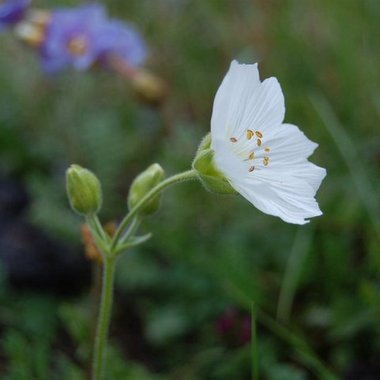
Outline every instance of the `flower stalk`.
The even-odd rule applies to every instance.
[[[105,352],[112,308],[113,293],[115,266],[116,258],[108,257],[103,261],[103,269],[102,286],[100,306],[95,338],[92,375],[93,380],[101,380],[104,372]]]
[[[111,251],[113,252],[117,247],[118,242],[125,232],[129,224],[133,219],[146,204],[157,196],[160,192],[174,184],[190,180],[195,180],[198,176],[196,170],[189,170],[168,178],[157,185],[148,192],[124,218],[120,224],[111,242]]]
[[[82,202],[86,207],[80,209],[81,213],[85,218],[90,230],[95,243],[102,256],[102,286],[100,303],[94,345],[92,367],[92,380],[102,380],[105,370],[105,361],[107,341],[111,315],[114,283],[114,278],[117,258],[123,253],[131,247],[142,244],[150,238],[151,234],[140,236],[135,235],[143,217],[147,215],[146,210],[159,195],[162,191],[175,184],[185,181],[196,179],[199,176],[195,170],[190,170],[180,173],[159,182],[151,182],[152,189],[147,188],[142,191],[141,199],[134,203],[129,212],[124,218],[112,238],[105,232],[97,216],[98,208],[94,207],[87,207],[87,198]],[[68,194],[72,208],[77,211],[78,206],[74,201],[83,191],[83,187],[86,189],[87,182],[82,186],[76,185],[73,187],[68,187]],[[91,181],[98,181],[92,173]],[[85,173],[87,178],[88,171],[81,168]],[[92,192],[88,190],[89,198],[91,198]],[[72,178],[68,174],[68,183]]]

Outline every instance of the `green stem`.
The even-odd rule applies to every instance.
[[[139,226],[138,212],[143,208],[145,204],[158,195],[161,191],[174,184],[185,181],[195,179],[197,175],[195,170],[191,170],[175,175],[163,181],[149,191],[133,209],[125,216],[110,243],[108,237],[105,233],[97,217],[88,217],[87,221],[93,233],[94,238],[98,247],[104,252],[103,257],[103,268],[102,289],[99,313],[94,346],[92,369],[92,380],[101,380],[104,372],[104,359],[111,313],[115,267],[117,247],[121,240],[126,243]],[[128,231],[126,232],[128,225],[130,225]]]
[[[97,246],[100,250],[102,252],[102,256],[104,256],[104,253],[108,251],[108,244],[109,239],[106,234],[97,216],[95,215],[88,215],[90,216],[86,216],[86,222],[90,228],[92,235],[93,238]]]
[[[93,356],[93,369],[92,373],[93,377],[92,380],[101,380],[103,375],[104,367],[104,358],[111,313],[113,293],[113,288],[115,268],[115,258],[109,257],[104,259],[103,268],[103,275],[101,299],[95,340],[95,344]]]
[[[97,328],[97,321],[98,311],[100,303],[102,283],[102,264],[93,261],[92,266],[92,278],[91,295],[90,293],[91,301],[90,310],[91,320],[91,324],[90,328],[91,334],[91,341],[94,342],[95,340]],[[90,362],[86,369],[86,379],[91,380],[92,366]],[[91,348],[91,357],[93,357],[95,347],[93,345]]]
[[[168,187],[174,184],[181,182],[196,179],[197,175],[196,171],[192,169],[178,174],[168,178],[161,182],[156,186],[149,191],[141,200],[124,218],[120,224],[111,242],[110,251],[113,253],[121,237],[126,229],[128,225],[143,207],[144,205],[155,197],[162,191]]]
[[[133,236],[134,236],[137,231],[139,227],[141,222],[141,217],[140,219],[137,215],[132,221],[128,229],[124,235],[121,238],[119,242],[122,243],[126,242]]]
[[[98,232],[100,235],[103,241],[108,242],[110,241],[110,237],[109,236],[103,228],[102,224],[101,224],[97,215],[95,215],[94,218],[94,222]]]

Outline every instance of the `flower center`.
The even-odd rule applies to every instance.
[[[87,38],[83,35],[79,35],[70,39],[67,45],[67,47],[70,53],[75,56],[79,56],[83,55],[87,52],[88,48],[88,43]]]
[[[268,166],[270,159],[269,154],[272,148],[268,147],[263,147],[264,136],[261,131],[254,131],[248,128],[244,137],[240,139],[234,137],[230,137],[229,141],[237,147],[233,149],[235,153],[245,161],[249,163],[248,172],[252,172],[257,169],[262,169]],[[246,145],[248,140],[248,146]],[[253,165],[254,162],[257,165]]]

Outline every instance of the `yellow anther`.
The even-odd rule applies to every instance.
[[[271,149],[268,147],[266,147],[265,150],[265,152],[268,152],[266,153],[270,152]]]
[[[236,143],[237,141],[238,140],[234,137],[231,137],[230,140],[232,143]]]
[[[259,131],[255,131],[255,133],[258,138],[262,138],[263,136],[263,134]]]
[[[254,135],[254,132],[252,130],[248,129],[246,133],[246,136],[249,141]]]
[[[249,155],[249,157],[248,155],[249,160],[253,160],[254,158],[254,152],[252,151]]]
[[[255,170],[255,166],[251,166],[248,170],[249,172],[253,172]]]
[[[259,137],[257,140],[257,145],[260,147],[262,145],[262,141]]]
[[[263,162],[264,166],[268,166],[269,162],[269,157],[264,157]]]

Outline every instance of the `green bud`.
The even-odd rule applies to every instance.
[[[223,174],[219,171],[214,162],[214,152],[211,148],[211,135],[207,134],[202,140],[192,164],[193,169],[196,170],[200,180],[206,189],[212,192],[222,194],[237,194]]]
[[[163,169],[159,164],[156,163],[151,165],[144,171],[137,176],[134,180],[130,188],[128,199],[128,206],[130,210],[134,208],[149,191],[163,180],[165,176],[165,173]],[[146,205],[141,209],[140,214],[143,215],[150,215],[156,212],[160,206],[160,202],[161,196],[159,195],[153,199],[146,203]]]
[[[102,194],[101,185],[98,179],[91,171],[74,164],[70,166],[66,173],[66,188],[69,201],[72,209],[79,214],[86,216],[96,214],[100,209],[102,202]]]

